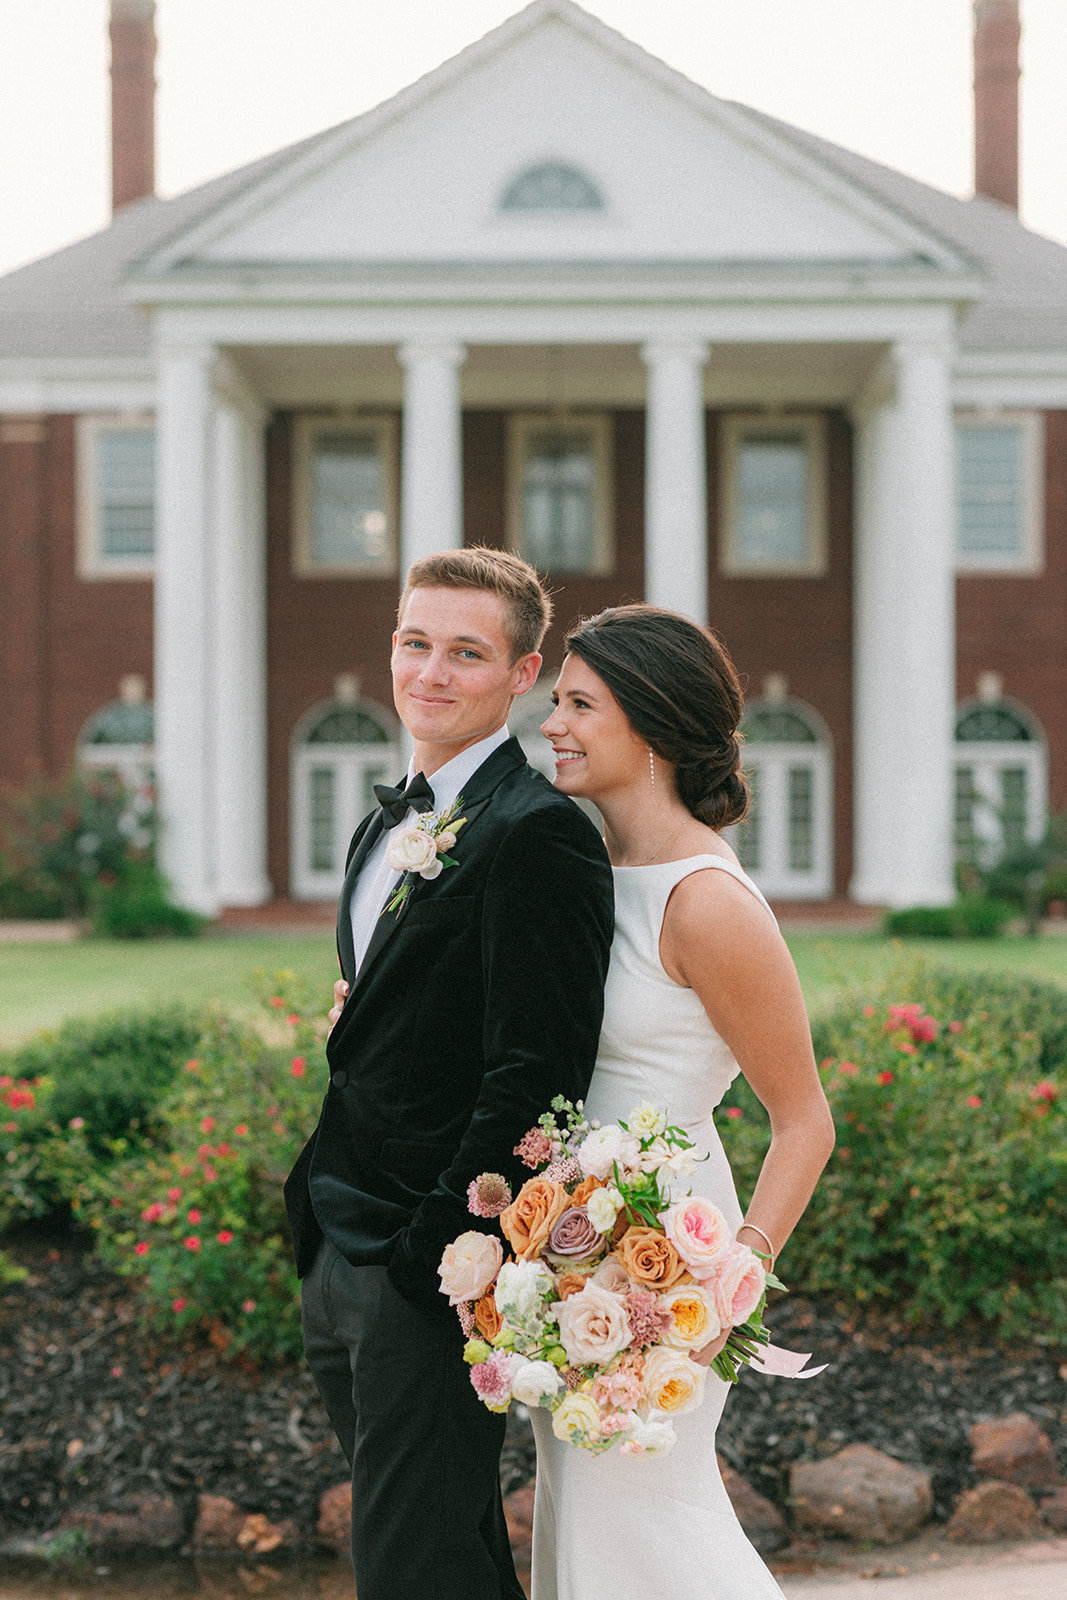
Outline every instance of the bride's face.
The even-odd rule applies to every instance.
[[[553,691],[554,710],[540,730],[552,745],[556,759],[555,786],[572,797],[588,799],[596,803],[648,778],[648,746],[633,729],[610,689],[576,654],[568,655]]]

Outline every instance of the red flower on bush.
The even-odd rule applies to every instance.
[[[894,1080],[894,1073],[889,1070],[882,1070],[877,1075],[878,1084],[885,1085],[891,1084]]]
[[[855,1076],[859,1070],[858,1066],[854,1062],[845,1060],[839,1063],[838,1069],[841,1074],[847,1076]]]
[[[1045,1080],[1030,1089],[1029,1094],[1031,1101],[1053,1104],[1058,1098],[1058,1092],[1055,1085],[1050,1080]]]
[[[201,1120],[200,1125],[201,1131],[206,1134],[212,1133],[216,1125],[216,1119],[212,1116],[204,1116]]]
[[[728,1119],[735,1120],[741,1118],[743,1114],[742,1108],[734,1106],[727,1108],[725,1114]]]
[[[201,1239],[196,1235],[192,1235],[186,1237],[183,1241],[185,1249],[195,1253],[201,1250]]]
[[[283,1008],[285,1003],[282,997],[276,995],[270,998],[269,1003],[272,1007],[279,1008]]]
[[[176,1297],[172,1302],[172,1312],[179,1313],[185,1309],[187,1302],[185,1298],[181,1297]]]
[[[134,1247],[134,1253],[139,1256],[143,1256],[147,1254],[149,1250],[149,1244],[145,1241],[138,1241]]]
[[[983,1105],[982,1097],[976,1094],[972,1094],[967,1097],[966,1102],[967,1106],[971,1108],[979,1108]]]
[[[164,1210],[162,1203],[157,1201],[151,1204],[141,1212],[142,1221],[153,1222],[157,1221],[162,1217]]]
[[[234,1235],[231,1229],[223,1229],[217,1233],[216,1238],[218,1243],[222,1245],[228,1245],[233,1241]]]
[[[248,1135],[249,1130],[247,1124],[243,1123],[240,1123],[235,1126],[234,1132],[236,1137],[244,1137]]]
[[[195,1058],[191,1058],[186,1061],[184,1069],[187,1073],[194,1074],[199,1074],[201,1070],[201,1064],[199,1060]]]
[[[189,1209],[187,1216],[188,1221],[195,1226],[201,1222],[202,1218],[202,1213],[198,1208],[194,1207]]]
[[[297,1077],[301,1077],[305,1075],[305,1058],[298,1056],[292,1059],[290,1068],[292,1076]]]
[[[12,1111],[26,1108],[33,1108],[36,1102],[32,1090],[22,1087],[13,1087],[6,1090],[2,1098]]]
[[[173,1187],[167,1190],[167,1200],[175,1205],[182,1197],[182,1189],[179,1187]]]

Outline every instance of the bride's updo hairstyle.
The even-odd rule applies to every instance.
[[[746,814],[750,792],[741,771],[741,736],[738,730],[744,704],[734,664],[724,647],[710,632],[677,613],[639,603],[607,609],[580,623],[567,635],[566,646],[607,684],[636,733],[674,770],[679,798],[696,819],[717,831],[739,822]]]

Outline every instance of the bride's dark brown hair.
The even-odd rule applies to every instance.
[[[566,646],[606,683],[631,724],[651,750],[674,768],[678,795],[693,816],[717,831],[740,821],[748,810],[749,790],[741,770],[741,736],[738,730],[744,703],[735,668],[726,649],[712,633],[677,613],[639,603],[608,609],[577,624],[567,636]]]

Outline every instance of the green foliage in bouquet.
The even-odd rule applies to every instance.
[[[1001,1336],[1055,1344],[1067,1337],[1067,1010],[1061,990],[1040,984],[936,971],[916,959],[900,962],[887,980],[815,1027],[816,1055],[837,1128],[837,1148],[787,1252],[789,1276],[795,1287],[863,1300],[889,1299],[917,1319],[928,1316],[950,1326],[971,1315],[983,1318]],[[748,1087],[738,1079],[719,1114],[723,1137],[743,1197],[752,1190],[768,1140],[766,1118]]]
[[[282,1197],[282,1183],[316,1118],[321,1087],[310,1063],[321,1049],[322,1021],[293,996],[275,987],[267,1001],[267,1019],[260,1029],[218,1013],[211,1014],[161,1107],[161,1127],[148,1149],[135,1150],[122,1138],[112,1143],[113,1162],[104,1169],[88,1164],[71,1184],[74,1213],[95,1231],[99,1257],[134,1284],[147,1324],[165,1335],[207,1334],[219,1350],[261,1362],[289,1358],[300,1351],[299,1300]]]

